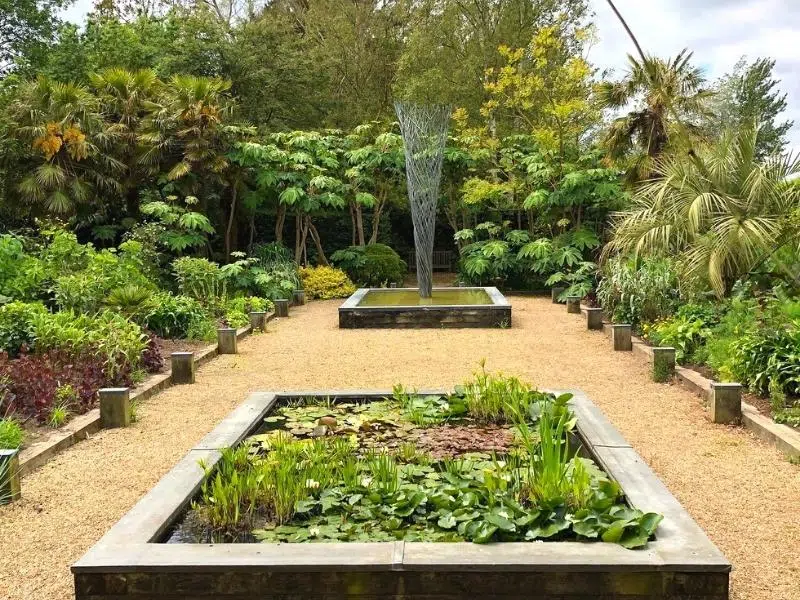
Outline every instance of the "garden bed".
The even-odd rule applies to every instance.
[[[569,402],[532,391],[536,409],[524,420],[536,423],[536,437],[542,441],[554,423],[576,424],[570,436],[576,451],[562,457],[573,473],[584,468],[592,482],[592,508],[585,512],[562,505],[509,494],[519,457],[520,423],[490,422],[471,409],[464,413],[458,398],[437,391],[413,396],[396,389],[394,394],[363,392],[256,393],[208,435],[73,568],[77,600],[144,595],[151,597],[187,598],[199,595],[243,598],[326,597],[472,598],[477,596],[594,599],[604,594],[618,598],[728,598],[729,563],[588,398],[576,392]],[[208,513],[207,499],[240,461],[269,460],[270,453],[291,452],[304,445],[303,460],[277,461],[305,487],[291,514],[278,525],[274,512],[252,513],[242,527],[196,527]],[[328,459],[329,473],[308,471],[312,453],[326,447],[357,459],[356,477],[348,490],[333,484],[347,471]],[[181,539],[191,541],[223,539],[215,544],[180,543]]]

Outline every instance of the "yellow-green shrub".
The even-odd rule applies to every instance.
[[[327,299],[348,297],[356,291],[356,287],[346,274],[342,270],[327,266],[319,266],[315,267],[300,267],[300,275],[305,292],[308,297],[314,299]]]

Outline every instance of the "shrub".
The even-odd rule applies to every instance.
[[[268,300],[254,296],[241,296],[229,300],[226,305],[225,319],[229,326],[236,328],[243,327],[249,323],[249,312],[253,311],[257,312],[270,310],[274,306],[272,302]]]
[[[691,360],[700,346],[704,344],[705,339],[710,335],[711,330],[702,319],[689,317],[682,315],[675,315],[674,317],[658,322],[652,325],[644,323],[642,327],[645,335],[654,345],[674,347],[676,352],[676,360],[681,363]]]
[[[309,298],[316,299],[327,299],[348,297],[356,291],[356,287],[344,272],[336,268],[325,266],[318,266],[316,267],[300,267],[300,274],[304,289]]]
[[[72,410],[80,415],[94,406],[98,389],[109,386],[131,384],[130,370],[118,371],[112,378],[107,374],[102,363],[98,361],[95,355],[86,353],[77,355],[53,350],[42,354],[33,354],[21,353],[17,359],[11,359],[4,353],[0,353],[0,385],[3,389],[3,393],[0,397],[0,412],[14,412],[27,416],[35,416],[41,423],[46,422],[52,409],[58,388],[65,385],[71,385],[76,392],[78,398]]]
[[[53,314],[47,313],[35,315],[34,322],[36,341],[35,349],[38,354],[57,350],[67,356],[92,356],[99,360],[102,367],[112,380],[122,373],[128,373],[140,367],[142,354],[147,344],[147,337],[138,325],[111,311],[106,311],[94,316],[65,311]]]
[[[218,264],[203,258],[182,257],[172,262],[173,268],[178,284],[178,288],[181,294],[192,297],[203,302],[213,301],[217,298],[226,296],[227,285],[223,278]]]
[[[674,313],[679,299],[678,282],[672,263],[665,259],[647,259],[638,264],[631,260],[617,258],[609,263],[607,271],[598,286],[597,297],[601,305],[616,323],[629,323],[638,328],[643,322],[653,322],[667,317]]]
[[[386,286],[391,283],[402,285],[408,270],[407,265],[393,249],[383,244],[371,244],[366,246],[352,246],[346,249],[335,252],[331,257],[332,262],[347,273],[351,280],[364,287],[377,287]]]
[[[18,422],[11,418],[0,419],[0,449],[15,449],[20,447],[24,438],[24,431]]]
[[[137,322],[160,337],[170,339],[188,337],[192,324],[198,321],[209,320],[210,316],[197,299],[182,295],[174,295],[167,292],[157,293],[152,299],[148,308]]]
[[[741,383],[746,385],[755,393],[766,394],[773,390],[792,396],[800,396],[800,331],[800,327],[778,328],[779,329],[760,328],[745,335],[734,344],[732,355],[728,364],[731,372]]]
[[[38,303],[11,302],[11,303],[0,306],[0,350],[9,353],[12,357],[18,355],[23,347],[33,348],[36,339],[36,333],[33,320],[36,315],[46,314],[47,312],[44,306]]]
[[[144,265],[141,255],[142,245],[134,241],[128,241],[121,245],[119,251],[113,248],[97,252],[88,245],[88,260],[85,268],[74,273],[57,277],[54,283],[54,291],[56,302],[61,309],[87,313],[95,313],[101,311],[108,296],[114,290],[128,286],[134,286],[144,289],[154,290],[154,286],[143,273]]]
[[[142,354],[142,366],[147,373],[156,373],[162,371],[164,364],[164,359],[161,353],[158,339],[155,335],[151,335],[148,340],[146,347]]]

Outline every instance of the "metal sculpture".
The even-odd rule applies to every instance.
[[[444,154],[451,111],[450,106],[434,105],[420,105],[411,103],[395,102],[395,108],[399,122],[404,144],[408,193],[413,223],[416,254],[417,277],[420,297],[429,299],[432,294],[432,273],[435,221]]]

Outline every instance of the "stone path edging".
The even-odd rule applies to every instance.
[[[74,418],[45,441],[35,443],[21,451],[19,461],[20,476],[24,476],[43,465],[58,453],[97,432],[101,429],[100,420],[100,411],[98,407]],[[172,379],[171,372],[152,374],[141,384],[131,390],[130,401],[142,401],[148,399],[172,385]],[[195,353],[195,365],[198,367],[208,362],[218,355],[218,348],[216,343],[201,349]],[[242,339],[251,333],[252,327],[248,325],[237,330],[237,339]],[[265,318],[265,323],[276,317],[274,312],[269,312]]]
[[[768,417],[762,414],[752,405],[742,401],[742,425],[763,441],[772,445],[791,458],[800,459],[800,433],[788,426],[776,423]],[[710,394],[713,381],[691,369],[676,364],[675,374],[682,384],[706,401]],[[633,352],[653,361],[653,348],[639,338],[632,336]],[[603,321],[603,333],[611,337],[611,322]]]

